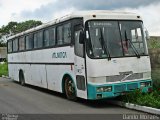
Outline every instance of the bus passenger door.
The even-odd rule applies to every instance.
[[[79,41],[80,32],[82,31],[82,27],[80,26],[76,26],[74,30],[75,32],[74,31],[75,45],[74,49],[75,51],[75,68],[76,82],[77,92],[77,96],[82,98],[87,99],[87,95],[86,82],[85,69],[86,71],[85,67],[84,48],[84,44],[81,44]]]

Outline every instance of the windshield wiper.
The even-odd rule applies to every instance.
[[[102,28],[98,28],[100,29],[100,39],[99,39],[101,44],[103,48],[107,54],[108,58],[108,61],[112,59],[111,58],[108,48],[108,47],[105,42],[103,36]]]
[[[128,39],[126,29],[125,32],[125,40],[127,45],[128,40],[129,42],[131,45],[133,50],[137,57],[138,58],[140,58],[140,54],[139,53],[133,44],[130,39]]]

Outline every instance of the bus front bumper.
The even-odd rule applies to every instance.
[[[153,87],[151,86],[152,84],[152,80],[139,80],[141,81],[128,82],[124,82],[112,84],[95,85],[95,84],[88,83],[87,89],[88,91],[88,99],[93,100],[102,99],[115,97],[126,94],[127,93],[136,89],[141,89],[143,93],[144,91],[145,93],[149,91],[149,88]]]

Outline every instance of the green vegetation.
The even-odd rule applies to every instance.
[[[8,25],[4,26],[4,24],[1,29],[0,27],[0,32],[3,36],[4,35],[12,33],[15,34],[26,30],[37,26],[42,24],[42,22],[41,21],[29,20],[27,21],[18,23],[16,22],[9,22]]]
[[[142,93],[141,90],[136,90],[132,92],[120,97],[120,101],[121,100],[124,102],[136,104],[144,106],[146,106],[160,109],[160,75],[159,77],[160,73],[160,68],[154,68],[156,69],[152,69],[152,73],[153,87],[153,91],[149,93]]]
[[[120,96],[120,100],[124,102],[136,104],[144,106],[146,106],[160,109],[160,68],[154,68],[153,70],[152,68],[152,72],[151,75],[152,73],[153,87],[153,91],[149,93],[142,93],[141,90],[136,90],[127,94],[123,96]]]
[[[7,63],[3,63],[5,64],[0,64],[0,77],[3,75],[7,76],[8,74],[8,67]]]
[[[142,93],[141,90],[136,90],[126,95],[121,97],[120,99],[124,102],[126,102],[140,105],[145,106],[156,108],[160,109],[160,90],[156,89],[154,89],[153,92],[149,93]]]
[[[151,37],[149,41],[147,41],[148,43],[148,48],[151,49],[160,48],[160,37]]]
[[[16,34],[29,29],[37,26],[42,24],[42,22],[41,21],[29,20],[28,21],[17,23],[19,22],[9,22],[8,25],[4,26],[4,24],[0,29],[0,47],[2,47],[6,46],[6,41],[2,40],[2,36],[5,35]]]
[[[6,47],[6,43],[2,41],[0,41],[0,47]]]

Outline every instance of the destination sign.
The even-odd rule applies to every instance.
[[[113,24],[106,22],[94,22],[94,26],[111,26]]]

